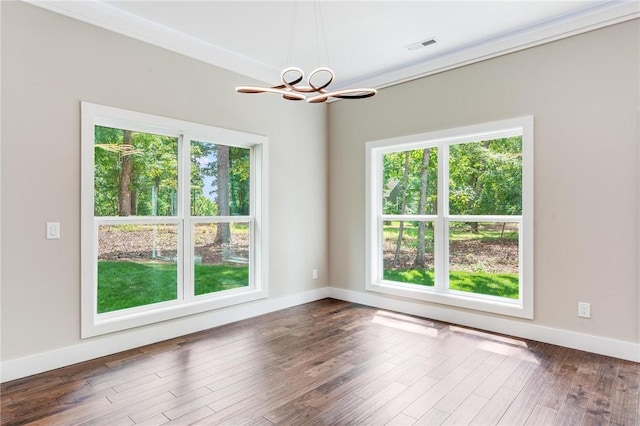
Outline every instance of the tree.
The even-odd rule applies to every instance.
[[[230,200],[230,206],[231,214],[245,215],[249,215],[250,211],[250,150],[246,148],[229,147],[229,178]]]
[[[176,197],[178,173],[178,138],[155,135],[147,133],[134,133],[134,137],[136,148],[141,150],[142,154],[136,157],[134,164],[135,186],[137,193],[139,215],[148,215],[171,216],[177,213]]]
[[[95,128],[95,143],[94,156],[95,160],[94,189],[94,214],[97,216],[114,216],[118,214],[118,206],[120,162],[120,148],[123,134],[121,130],[97,126]]]
[[[154,215],[154,211],[161,215],[173,215],[176,211],[175,199],[177,188],[177,138],[105,127],[95,126],[94,181],[95,215],[102,216]]]
[[[216,145],[217,157],[217,166],[216,170],[217,184],[217,198],[218,216],[230,216],[229,189],[229,147],[224,145]],[[218,223],[216,235],[214,242],[217,244],[225,244],[230,242],[230,226],[228,222]]]
[[[449,199],[450,213],[458,215],[520,215],[522,210],[522,183],[522,137],[512,137],[492,140],[454,145],[450,146],[450,195]],[[478,222],[470,222],[472,232],[478,232]]]
[[[215,194],[215,189],[213,183],[213,178],[215,175],[215,145],[207,142],[191,141],[191,170],[190,177],[191,199],[191,215],[196,216],[214,216],[218,214],[217,205],[212,199]]]
[[[94,180],[95,184],[95,215],[100,216],[127,216],[131,215],[152,216],[171,216],[177,214],[178,158],[178,138],[127,130],[95,126]],[[250,168],[251,150],[247,148],[223,146],[208,142],[190,141],[190,174],[191,214],[195,216],[213,216],[250,215]],[[230,238],[230,224],[219,224],[218,242],[228,242]]]
[[[401,203],[400,214],[403,215],[406,213],[407,199],[407,193],[409,174],[409,151],[404,151],[404,169],[403,178],[401,184],[402,193],[401,198]],[[393,265],[396,267],[400,259],[402,244],[403,235],[404,229],[404,221],[400,221],[397,240],[396,244],[396,248],[393,261]]]
[[[118,216],[131,216],[132,195],[131,187],[133,164],[132,155],[127,153],[122,153],[121,168],[120,172],[119,189]],[[129,148],[133,149],[132,138],[132,132],[129,130],[124,130],[123,135],[123,141],[122,145],[125,149]]]
[[[421,177],[420,194],[418,210],[418,214],[422,215],[426,214],[428,182],[428,177],[430,154],[430,148],[424,148],[421,166]],[[416,257],[414,263],[414,267],[424,268],[425,264],[425,221],[418,221],[418,237]]]

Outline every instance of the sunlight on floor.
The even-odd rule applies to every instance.
[[[465,337],[469,339],[477,340],[477,348],[500,355],[517,357],[523,360],[538,364],[539,362],[534,354],[533,354],[525,341],[515,338],[497,335],[490,333],[453,325],[449,325],[398,313],[378,310],[372,321],[373,323],[416,334],[432,337],[439,337],[451,333]]]
[[[396,313],[385,311],[378,311],[371,322],[381,325],[394,328],[413,333],[434,337],[438,337],[443,333],[448,331],[448,327],[438,327],[434,322]]]
[[[451,332],[469,337],[481,339],[477,347],[484,350],[495,353],[507,356],[515,356],[521,359],[539,364],[539,362],[535,356],[531,352],[526,342],[518,339],[506,336],[502,336],[482,331],[452,325],[449,328]]]

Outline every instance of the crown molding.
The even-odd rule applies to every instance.
[[[270,81],[280,74],[280,70],[270,66],[216,45],[191,36],[122,10],[97,0],[81,0],[67,1],[45,0],[22,0],[28,3],[71,18],[118,33],[210,64],[241,74],[265,83]]]
[[[581,10],[533,26],[485,40],[418,61],[401,66],[379,71],[335,85],[334,90],[357,86],[383,88],[532,47],[640,17],[640,1],[617,1],[606,0]],[[96,0],[69,1],[23,0],[33,5],[167,49],[198,60],[235,72],[269,85],[279,76],[280,70],[271,66],[148,20]]]

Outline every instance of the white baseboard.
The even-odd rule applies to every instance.
[[[561,346],[632,361],[640,363],[640,344],[612,339],[543,326],[520,321],[501,318],[430,305],[404,300],[397,299],[372,293],[366,293],[330,287],[329,292],[330,297],[346,301],[399,312],[484,330]]]
[[[0,362],[0,383],[43,372],[192,333],[329,297],[341,300],[480,329],[567,347],[636,362],[640,362],[640,344],[599,337],[512,320],[489,316],[387,297],[371,293],[358,292],[331,287],[326,287],[284,297],[269,299],[253,302],[248,306],[244,304],[154,325],[90,339],[74,345],[24,357]]]
[[[235,305],[230,307],[209,312],[205,314],[185,317],[175,320],[88,339],[74,345],[54,350],[0,362],[0,382],[5,382],[123,351],[219,326],[329,297],[329,289],[326,287],[279,298],[269,298],[246,304]]]

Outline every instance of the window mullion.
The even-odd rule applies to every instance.
[[[383,221],[418,221],[425,222],[434,221],[438,219],[438,215],[419,215],[415,214],[411,215],[396,215],[382,214],[381,217]]]
[[[249,286],[253,288],[259,288],[261,281],[259,277],[262,275],[262,259],[263,253],[262,249],[259,245],[259,239],[261,234],[257,232],[257,228],[264,225],[258,221],[262,218],[256,213],[262,209],[262,194],[261,185],[263,184],[262,177],[262,167],[264,166],[260,160],[262,156],[262,147],[253,147],[250,151],[249,201],[250,205],[249,212],[249,236],[250,240],[249,245],[250,249],[249,254]]]
[[[194,293],[193,276],[193,226],[191,218],[190,194],[191,170],[191,137],[187,134],[183,134],[180,139],[181,147],[180,152],[179,189],[180,200],[178,214],[181,219],[181,229],[182,243],[178,250],[182,253],[178,256],[179,262],[179,269],[180,273],[179,282],[181,284],[178,293],[182,295],[182,300],[187,300],[193,298]]]
[[[435,234],[435,288],[437,292],[444,292],[448,290],[448,222],[447,218],[449,211],[448,201],[449,197],[449,149],[448,145],[444,143],[440,143],[438,147],[438,179],[437,216]]]
[[[249,216],[243,215],[238,215],[234,216],[200,216],[192,217],[193,223],[214,223],[237,222],[250,222],[254,220],[254,217],[250,215]]]
[[[95,216],[94,219],[98,224],[107,225],[136,224],[180,224],[180,218],[176,216],[105,216]]]
[[[452,221],[467,222],[513,222],[522,223],[522,215],[449,215],[448,219]]]
[[[384,279],[384,256],[383,252],[384,236],[384,227],[383,200],[382,189],[384,168],[383,156],[383,152],[377,152],[375,156],[375,177],[374,190],[370,192],[375,204],[374,210],[376,213],[371,223],[376,223],[375,232],[371,237],[375,243],[375,253],[368,255],[373,257],[376,267],[372,276],[379,282]]]

